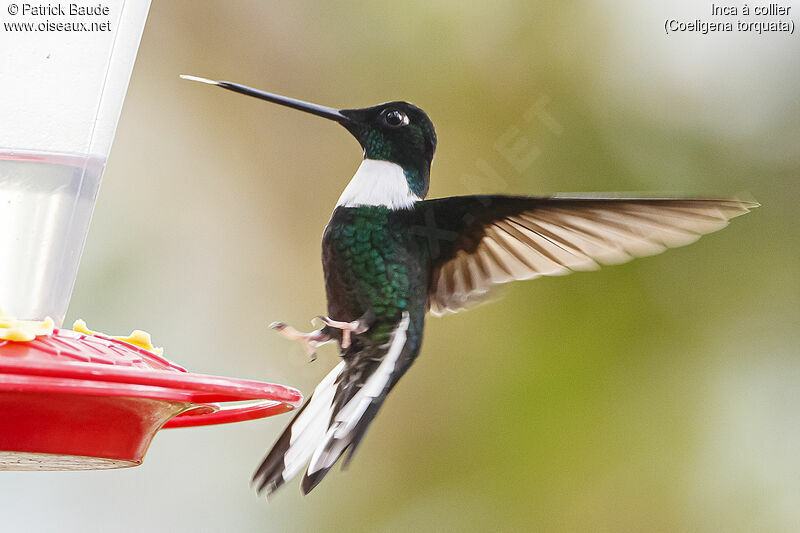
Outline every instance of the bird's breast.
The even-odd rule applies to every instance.
[[[425,279],[419,279],[423,270],[410,244],[414,240],[409,238],[408,231],[393,211],[384,207],[363,206],[352,208],[337,207],[323,236],[323,263],[330,316],[338,320],[356,320],[369,311],[375,315],[376,323],[395,324],[407,309],[419,306],[424,309],[424,300],[420,300],[419,290],[425,286]]]

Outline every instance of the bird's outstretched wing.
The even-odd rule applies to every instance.
[[[269,495],[297,474],[308,464],[308,468],[301,484],[302,493],[307,494],[319,483],[344,452],[349,450],[348,462],[390,390],[414,360],[419,349],[418,335],[411,330],[408,312],[404,314],[385,345],[360,345],[357,340],[343,356],[343,360],[319,384],[312,395],[283,433],[264,460],[252,478],[258,492],[265,491]]]
[[[525,197],[521,196],[487,195],[443,198],[417,202],[411,214],[413,231],[429,249],[433,268],[429,290],[429,306],[432,313],[456,312],[488,292],[491,285],[547,275],[563,275],[573,271],[598,269],[600,265],[625,263],[633,258],[657,254],[668,248],[691,244],[702,235],[724,228],[730,219],[757,207],[757,203],[738,199],[614,198]]]

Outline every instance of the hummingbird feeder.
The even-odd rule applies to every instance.
[[[195,374],[164,358],[142,331],[122,339],[97,333],[77,322],[74,330],[61,328],[70,297],[99,186],[124,99],[149,7],[149,1],[109,0],[108,24],[103,31],[0,33],[0,245],[0,303],[7,314],[0,312],[0,470],[80,470],[138,466],[158,429],[219,424],[257,419],[289,411],[301,404],[302,396],[293,388],[255,381]]]

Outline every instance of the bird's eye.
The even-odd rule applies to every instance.
[[[409,122],[408,116],[405,114],[397,110],[391,110],[386,112],[384,116],[384,120],[387,125],[391,127],[398,127],[407,125]]]

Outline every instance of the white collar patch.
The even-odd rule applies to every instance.
[[[401,166],[388,161],[368,159],[364,159],[337,202],[337,207],[376,206],[384,206],[394,210],[408,208],[421,199],[410,190],[404,171]]]

